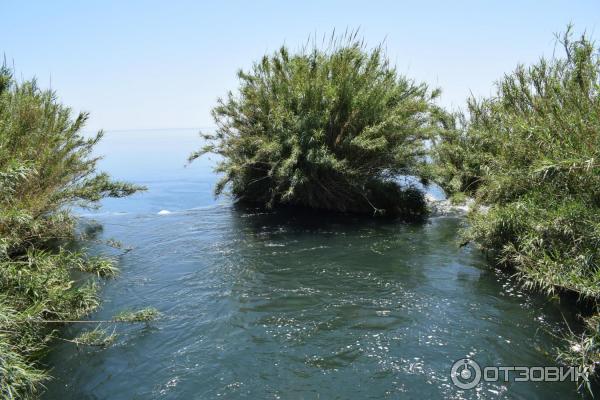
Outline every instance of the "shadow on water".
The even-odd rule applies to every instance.
[[[230,296],[237,304],[229,322],[249,335],[254,355],[277,354],[278,376],[288,376],[285,385],[277,385],[276,393],[302,393],[307,396],[342,394],[342,398],[393,396],[419,392],[434,397],[480,397],[481,392],[458,394],[449,382],[447,371],[454,360],[466,356],[476,357],[483,365],[555,365],[551,352],[558,341],[554,335],[564,318],[572,325],[577,325],[570,304],[550,302],[544,297],[523,290],[504,272],[491,270],[477,251],[459,248],[456,239],[460,219],[439,217],[426,223],[406,224],[357,216],[345,216],[285,210],[266,212],[237,208],[232,210],[231,241],[236,243],[239,274],[232,281]],[[503,395],[514,397],[560,392],[574,395],[573,383],[561,384],[559,388],[530,383],[521,386],[497,384],[482,385],[488,396]],[[250,391],[265,394],[266,387],[251,387]]]

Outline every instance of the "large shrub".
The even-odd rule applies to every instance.
[[[490,251],[499,263],[516,267],[523,280],[529,285],[547,290],[566,289],[593,300],[600,298],[600,60],[595,45],[585,35],[574,41],[570,29],[560,40],[565,53],[562,58],[542,59],[531,67],[521,66],[498,82],[496,96],[478,101],[469,101],[469,115],[442,135],[435,146],[434,155],[439,180],[446,189],[475,196],[480,204],[489,205],[489,212],[474,212],[466,235]],[[586,346],[569,346],[577,352],[566,358],[593,366],[600,361],[598,326],[593,324],[594,328],[585,335]]]
[[[208,152],[219,154],[223,159],[216,170],[224,175],[215,191],[219,194],[229,185],[234,198],[268,207],[292,205],[346,212],[360,212],[393,215],[420,215],[426,210],[422,194],[414,188],[401,187],[395,182],[400,174],[416,174],[424,153],[423,140],[429,136],[433,128],[431,113],[434,108],[432,102],[439,92],[400,76],[389,63],[381,47],[368,51],[355,35],[332,41],[326,49],[310,48],[291,54],[286,47],[254,64],[251,71],[238,73],[240,84],[237,94],[230,93],[212,112],[218,127],[215,134],[205,135],[209,145],[192,155],[192,159]]]
[[[92,207],[103,197],[123,197],[141,188],[124,183],[111,181],[106,174],[96,172],[97,158],[91,156],[92,149],[101,137],[101,133],[85,139],[80,133],[88,114],[72,115],[71,110],[58,102],[53,92],[40,90],[34,80],[17,84],[7,68],[0,68],[0,398],[13,399],[35,397],[47,375],[38,364],[38,357],[56,332],[43,323],[48,320],[64,320],[80,318],[98,305],[93,282],[75,285],[71,276],[74,270],[90,272],[96,275],[108,275],[115,272],[112,262],[65,249],[65,240],[73,238],[75,221],[68,208],[72,205]]]

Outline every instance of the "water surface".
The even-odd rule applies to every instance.
[[[555,365],[554,352],[565,318],[572,323],[574,306],[516,289],[509,277],[490,268],[476,249],[457,246],[457,232],[462,221],[459,217],[436,217],[423,224],[407,224],[352,217],[284,211],[269,213],[237,208],[227,200],[214,200],[211,190],[215,180],[209,159],[184,167],[187,154],[201,143],[195,131],[109,132],[97,151],[107,156],[100,166],[118,178],[148,185],[148,192],[125,199],[105,201],[103,208],[95,213],[81,212],[85,219],[93,218],[104,226],[100,239],[119,239],[134,249],[119,257],[121,276],[104,284],[101,292],[104,306],[89,318],[107,320],[120,310],[154,306],[164,314],[160,320],[147,325],[117,326],[118,340],[108,349],[78,348],[68,343],[59,343],[48,357],[55,379],[49,383],[45,399],[296,399],[463,398],[578,398],[573,383],[532,383],[484,384],[472,391],[459,391],[450,382],[450,368],[454,360],[469,356],[483,365]],[[83,328],[79,325],[65,328],[62,335],[70,339]],[[95,246],[91,251],[106,252],[106,248]]]

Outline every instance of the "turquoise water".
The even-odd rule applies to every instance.
[[[149,190],[127,199],[108,200],[98,212],[82,212],[84,222],[92,218],[104,226],[99,239],[116,238],[134,250],[119,256],[120,276],[102,284],[103,307],[89,318],[109,319],[120,310],[154,306],[164,314],[161,319],[147,325],[117,326],[118,341],[108,349],[79,348],[69,343],[57,343],[48,358],[55,379],[49,383],[45,399],[240,399],[519,398],[579,398],[573,383],[485,383],[470,391],[460,391],[451,384],[450,369],[455,360],[468,356],[483,365],[556,365],[553,355],[566,320],[574,324],[574,305],[565,300],[561,303],[516,288],[510,277],[489,267],[476,249],[457,246],[457,232],[462,221],[460,217],[436,217],[423,224],[407,224],[362,218],[284,211],[267,213],[235,207],[226,199],[214,200],[211,190],[216,178],[211,171],[212,161],[204,159],[185,168],[186,155],[201,144],[195,131],[109,132],[97,152],[107,155],[100,166],[115,177],[147,185]],[[84,328],[79,325],[65,328],[61,334],[69,339]],[[92,252],[111,252],[107,248],[92,245]]]

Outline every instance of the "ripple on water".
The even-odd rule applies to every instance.
[[[154,305],[165,314],[161,320],[145,327],[126,327],[116,346],[101,352],[58,346],[50,358],[57,379],[50,383],[46,398],[262,398],[382,398],[412,397],[435,398],[482,398],[548,396],[574,397],[575,392],[569,384],[551,386],[486,384],[471,392],[459,392],[450,383],[449,370],[454,360],[470,355],[483,364],[536,365],[555,363],[549,352],[558,340],[548,333],[561,328],[563,306],[514,287],[512,279],[488,268],[481,256],[471,248],[458,249],[455,239],[460,221],[455,218],[437,218],[424,225],[377,222],[367,219],[247,212],[220,206],[158,216],[125,215],[119,224],[107,224],[103,236],[125,238],[135,249],[121,257],[122,276],[106,284],[103,290],[104,306],[93,318],[110,317],[116,310]],[[65,333],[74,334],[79,328],[70,326]]]

